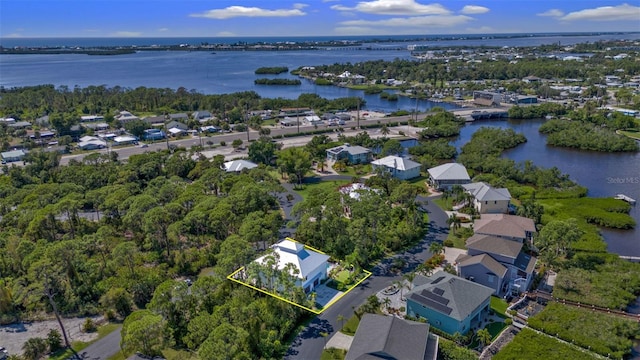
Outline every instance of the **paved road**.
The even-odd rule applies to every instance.
[[[81,359],[86,360],[106,360],[120,351],[121,327],[119,327],[108,335],[92,344],[77,354],[69,358],[69,360]]]
[[[402,279],[401,275],[392,274],[385,270],[392,264],[394,257],[401,257],[406,261],[407,265],[404,272],[410,271],[432,255],[428,249],[430,244],[435,241],[441,242],[445,240],[449,231],[446,213],[431,201],[428,201],[427,205],[423,206],[428,212],[430,221],[429,226],[429,231],[424,240],[416,247],[408,251],[386,259],[372,269],[373,275],[324,312],[313,319],[307,327],[299,333],[292,343],[285,357],[286,360],[300,359],[304,360],[311,359],[319,359],[325,344],[325,339],[320,333],[327,333],[329,338],[340,329],[341,324],[337,319],[338,315],[342,315],[347,319],[353,315],[353,311],[366,301],[367,297],[378,292],[396,280]],[[420,203],[436,198],[427,198],[419,196],[416,200]]]
[[[152,144],[148,144],[148,147],[143,148],[136,146],[119,147],[63,156],[60,161],[60,165],[67,165],[71,159],[81,161],[86,156],[95,152],[102,153],[106,153],[110,151],[117,153],[120,160],[127,160],[131,155],[166,149],[167,145],[166,141],[161,141]],[[207,146],[212,143],[219,144],[223,141],[230,145],[236,139],[242,140],[245,146],[248,144],[246,132],[232,132],[234,133],[220,134],[213,136],[193,137],[177,140],[170,140],[170,145],[187,148],[199,145]],[[399,117],[389,117],[360,120],[360,125],[365,125],[379,122],[384,123],[409,121],[410,116],[401,116]],[[270,126],[271,136],[290,134],[294,134],[298,132],[298,126],[286,127]],[[347,122],[343,127],[345,134],[353,127],[357,126],[357,121],[353,120]],[[314,130],[315,126],[301,125],[299,131],[304,132]],[[251,130],[249,133],[249,139],[254,140],[260,136],[257,131]],[[428,114],[418,114],[419,119],[423,119]],[[228,150],[231,154],[234,150],[229,148]]]

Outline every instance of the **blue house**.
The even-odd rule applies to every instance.
[[[429,277],[415,276],[413,283],[413,288],[407,295],[407,315],[419,318],[424,318],[433,326],[450,334],[458,333],[464,334],[474,327],[479,327],[481,322],[488,313],[490,308],[490,298],[493,293],[494,289],[475,283],[443,271],[439,271]]]
[[[352,164],[365,164],[371,162],[372,153],[370,149],[360,146],[352,146],[347,143],[340,146],[332,148],[326,150],[327,158],[328,161],[337,161],[345,159]]]
[[[145,140],[160,140],[165,138],[166,136],[164,132],[159,129],[148,129],[144,131],[143,138]]]
[[[371,163],[374,170],[379,169],[383,171],[388,172],[394,177],[401,180],[406,180],[418,177],[420,176],[420,172],[421,164],[398,156],[388,156],[381,159],[376,160]]]

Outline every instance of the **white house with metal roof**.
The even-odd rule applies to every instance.
[[[313,291],[321,282],[327,278],[329,256],[307,247],[305,245],[288,238],[271,246],[274,254],[265,254],[254,261],[263,265],[267,264],[270,256],[277,259],[276,268],[281,271],[289,268],[291,272],[290,275],[296,279],[296,285],[304,289],[305,293]],[[292,270],[288,264],[292,264]]]
[[[13,162],[22,161],[25,156],[26,156],[26,152],[21,149],[17,149],[19,150],[14,150],[1,153],[1,157],[3,162]]]
[[[389,156],[370,162],[374,171],[377,169],[381,169],[386,172],[389,172],[392,176],[401,180],[406,180],[421,176],[420,173],[421,164],[405,158],[397,156]]]
[[[466,192],[473,196],[473,205],[480,214],[487,213],[508,213],[511,197],[507,188],[494,188],[483,182],[476,182],[462,185]]]
[[[454,186],[468,184],[470,181],[470,177],[466,169],[462,164],[456,163],[447,163],[428,169],[431,185],[438,189],[450,189]]]

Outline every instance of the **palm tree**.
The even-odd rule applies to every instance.
[[[415,278],[416,274],[415,272],[411,272],[404,274],[402,277],[408,281],[408,289],[411,290],[413,285],[413,282]]]
[[[456,230],[460,228],[461,224],[461,220],[455,214],[451,214],[449,218],[447,220],[447,224],[451,227],[453,228],[453,232],[454,236],[456,234]]]
[[[387,124],[383,124],[380,131],[385,138],[390,132],[389,128],[388,128]]]
[[[438,255],[444,252],[444,247],[442,243],[438,242],[432,242],[429,247],[429,251],[435,255]]]
[[[485,329],[478,330],[476,334],[477,338],[483,348],[486,345],[491,343],[491,339],[492,337],[489,331],[485,327]]]
[[[388,311],[391,303],[391,300],[387,297],[385,297],[382,302],[385,306],[385,307]]]

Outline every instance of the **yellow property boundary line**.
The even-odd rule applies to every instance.
[[[317,315],[323,312],[351,291],[361,283],[372,275],[372,273],[366,270],[362,270],[365,275],[364,277],[344,292],[339,296],[327,304],[320,310],[315,310],[294,302],[284,298],[278,295],[256,287],[252,285],[234,278],[236,274],[244,269],[244,267],[240,267],[240,268],[225,277],[232,281],[260,292],[292,305],[299,307],[305,310],[313,313]],[[306,245],[304,247],[322,254],[326,254],[325,253],[314,248]],[[294,242],[298,242],[293,239],[287,237],[286,239]]]

